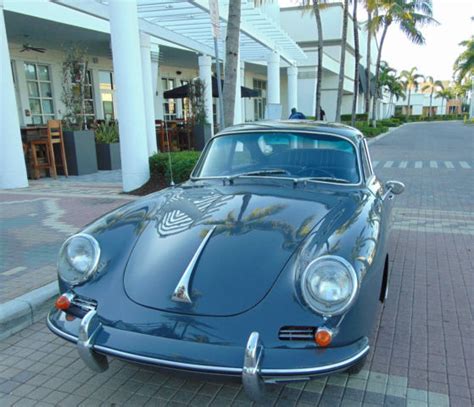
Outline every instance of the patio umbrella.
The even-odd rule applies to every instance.
[[[163,95],[165,99],[180,99],[185,98],[189,96],[189,89],[190,85],[186,84],[172,89],[167,91],[165,91]],[[260,91],[241,86],[241,98],[247,98],[256,97],[260,96]],[[213,76],[212,79],[212,93],[213,97],[218,97],[217,78]],[[222,87],[223,89],[223,81],[221,81]]]

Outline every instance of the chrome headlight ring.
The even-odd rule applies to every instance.
[[[59,252],[57,268],[59,276],[67,283],[74,286],[82,283],[88,280],[93,274],[97,270],[101,253],[99,244],[93,236],[85,233],[78,233],[68,238],[63,244]]]
[[[326,317],[330,317],[340,315],[347,311],[353,304],[357,296],[359,289],[359,279],[353,267],[348,261],[341,257],[332,255],[325,255],[315,259],[308,264],[302,274],[300,282],[301,293],[305,302],[313,311]]]

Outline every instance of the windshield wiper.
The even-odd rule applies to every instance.
[[[263,176],[278,175],[282,174],[289,175],[288,171],[281,169],[275,168],[277,169],[258,170],[249,172],[241,173],[225,177],[225,179],[232,183],[234,179],[242,177],[245,177],[250,176],[248,177],[257,176]]]
[[[352,182],[350,180],[334,177],[307,177],[303,178],[300,178],[299,181],[325,181],[337,183],[342,183],[347,184]]]

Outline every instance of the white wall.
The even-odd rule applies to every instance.
[[[317,56],[317,30],[314,15],[308,11],[303,12],[301,7],[282,8],[280,18],[282,26],[306,53],[308,60],[299,64],[298,87],[298,97],[299,109],[306,114],[314,115]],[[326,113],[327,120],[335,120],[338,80],[340,65],[342,29],[342,7],[340,3],[329,4],[321,13],[324,43],[322,97],[321,104]],[[354,85],[355,62],[354,49],[353,22],[351,17],[348,24],[348,31],[345,61],[345,78],[343,87],[344,91],[343,101],[341,110],[343,115],[352,111],[352,96]],[[361,57],[360,63],[364,66],[366,65],[367,32],[361,27],[359,31],[359,38]],[[371,45],[372,61],[371,70],[375,72],[375,62],[378,48],[373,40]],[[363,112],[365,105],[363,101],[363,95],[359,95],[358,112]]]
[[[410,104],[412,107],[412,114],[417,115],[423,113],[423,107],[430,107],[430,95],[416,92],[412,92],[410,99]],[[432,107],[436,107],[436,111],[439,116],[445,114],[445,109],[446,103],[442,98],[437,98],[433,94],[432,103]],[[406,106],[408,101],[408,92],[406,92],[406,98],[400,98],[396,103],[397,106]]]

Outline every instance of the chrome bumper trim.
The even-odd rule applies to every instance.
[[[258,401],[264,398],[265,392],[265,384],[260,374],[260,366],[262,361],[264,350],[263,344],[260,341],[258,332],[252,332],[249,338],[245,349],[244,358],[244,362],[242,372],[242,383],[245,391],[251,400]]]
[[[108,363],[106,355],[99,354],[93,350],[94,346],[94,340],[97,334],[100,330],[102,326],[97,316],[97,312],[94,310],[90,310],[82,319],[79,330],[79,334],[76,345],[80,357],[89,368],[97,372],[102,372],[108,369]]]
[[[195,364],[183,362],[173,361],[134,354],[117,350],[99,345],[93,345],[93,350],[120,358],[152,365],[160,365],[165,367],[190,370],[195,371],[233,375],[241,375],[244,368]],[[320,366],[304,368],[284,369],[270,369],[260,368],[260,374],[265,382],[276,382],[278,377],[293,376],[304,376],[304,378],[309,376],[339,371],[349,367],[359,359],[369,352],[370,347],[367,345],[352,357],[336,363]],[[73,343],[77,343],[77,337],[62,331],[53,325],[48,316],[47,325],[51,331],[61,337]]]

